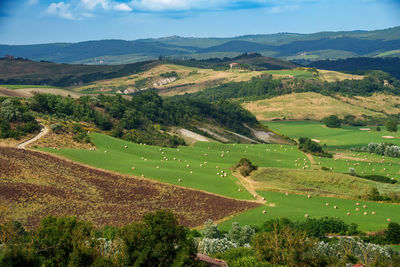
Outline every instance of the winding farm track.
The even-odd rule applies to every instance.
[[[18,145],[17,148],[22,149],[26,149],[26,146],[36,141],[47,134],[49,131],[48,127],[42,124],[41,125],[42,128],[39,134],[32,138]]]
[[[264,204],[268,202],[261,196],[257,193],[254,185],[254,181],[251,180],[241,175],[239,172],[231,170],[232,175],[234,175],[246,190],[256,198],[255,202],[262,204]]]

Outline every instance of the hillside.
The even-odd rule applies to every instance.
[[[395,57],[387,57],[391,55],[389,54],[384,54],[381,56],[388,56],[381,59],[377,57],[373,58],[362,57],[358,58],[352,58],[333,60],[316,61],[312,62],[307,66],[330,70],[343,71],[355,73],[364,73],[368,71],[375,70],[380,70],[386,72],[390,74],[400,80],[400,58]]]
[[[397,50],[400,46],[400,27],[371,31],[324,32],[309,34],[286,33],[251,35],[227,38],[190,38],[175,36],[163,38],[128,41],[122,40],[109,40],[91,41],[76,43],[61,43],[30,45],[0,45],[0,55],[10,55],[38,60],[44,60],[62,63],[110,64],[118,64],[155,59],[160,56],[171,56],[175,58],[188,58],[192,57],[203,58],[216,53],[222,53],[233,55],[245,52],[258,52],[264,55],[286,59],[305,60],[317,60],[364,56],[374,56]]]
[[[99,226],[122,226],[140,219],[145,213],[159,209],[166,208],[173,210],[178,216],[181,223],[188,226],[199,226],[208,219],[218,220],[222,218],[256,206],[256,203],[234,200],[202,192],[131,176],[122,175],[91,168],[46,154],[32,151],[0,147],[0,164],[1,168],[0,177],[0,223],[4,223],[8,219],[18,220],[29,228],[35,227],[43,217],[50,215],[58,216],[63,215],[73,215],[81,219],[88,220]]]
[[[372,103],[376,103],[376,107],[386,102],[381,97],[375,96],[374,98],[364,97],[357,101],[358,98],[344,98],[341,100],[328,96],[324,96],[320,94],[312,92],[305,93],[295,93],[262,100],[247,102],[243,103],[243,107],[245,108],[255,115],[258,120],[267,121],[277,119],[300,120],[321,120],[325,117],[334,114],[342,118],[347,115],[352,115],[359,119],[364,117],[362,115],[385,118],[385,114],[379,111],[373,111]],[[374,101],[380,99],[382,100],[378,102]],[[393,113],[399,109],[394,109]],[[349,101],[346,101],[351,103],[346,103],[345,99]],[[391,106],[386,108],[390,110]]]
[[[137,63],[120,65],[106,66],[99,66],[60,64],[49,62],[39,62],[22,59],[16,59],[0,58],[0,84],[17,84],[40,85],[63,86],[65,87],[82,84],[97,80],[124,76],[146,70],[156,65],[158,62],[150,61],[146,61]]]

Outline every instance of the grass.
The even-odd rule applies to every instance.
[[[201,190],[238,199],[254,199],[251,195],[244,189],[230,173],[229,168],[235,164],[243,157],[249,158],[255,165],[267,167],[295,168],[292,163],[296,158],[304,158],[303,154],[293,147],[289,146],[270,145],[225,144],[201,142],[192,147],[179,147],[179,151],[175,148],[162,148],[163,154],[160,147],[136,144],[96,133],[92,133],[91,137],[97,148],[96,151],[77,149],[64,149],[56,150],[49,148],[41,148],[41,150],[57,154],[75,161],[89,165],[125,174],[143,175],[148,178]],[[223,170],[229,175],[223,178],[216,174]],[[220,157],[223,151],[224,157]],[[142,157],[148,160],[141,160]],[[127,145],[127,150],[123,147]],[[163,158],[168,157],[168,161]],[[177,179],[182,179],[181,183]],[[188,163],[190,167],[186,167]]]
[[[251,210],[237,216],[229,220],[219,224],[219,228],[225,230],[230,230],[232,222],[237,222],[241,225],[260,225],[267,220],[282,217],[286,217],[292,220],[305,220],[304,214],[309,214],[310,218],[314,218],[326,216],[342,218],[346,223],[355,223],[359,225],[359,229],[365,231],[375,231],[386,228],[388,223],[386,218],[390,218],[392,222],[400,222],[400,206],[398,205],[345,199],[315,196],[309,199],[303,195],[289,194],[287,197],[284,193],[260,191],[259,194],[265,197],[268,202],[267,204]],[[376,216],[371,214],[372,210],[376,212]],[[359,206],[355,205],[358,201],[361,205]],[[358,206],[361,211],[355,211]],[[367,205],[366,210],[361,206]],[[362,215],[366,211],[369,215]],[[262,213],[263,210],[267,210],[265,214]],[[324,203],[331,204],[327,207]],[[336,205],[338,209],[332,208]],[[348,211],[351,215],[347,216]]]
[[[255,181],[256,190],[267,191],[279,191],[294,192],[306,194],[307,193],[328,196],[334,196],[350,198],[355,198],[370,191],[372,187],[378,188],[380,192],[400,192],[400,185],[396,184],[391,184],[376,182],[365,179],[355,177],[348,175],[329,171],[317,170],[303,170],[289,169],[267,168],[261,168],[252,174],[251,178]],[[348,167],[346,171],[348,172]]]
[[[364,127],[343,126],[342,128],[328,128],[322,123],[310,121],[275,121],[273,122],[264,122],[269,128],[277,132],[288,136],[292,138],[307,137],[314,139],[320,140],[320,144],[326,144],[330,150],[339,149],[348,149],[352,147],[366,145],[371,142],[388,142],[400,145],[400,134],[386,131],[385,127],[381,126],[382,131],[378,132],[371,128],[372,131],[362,131],[359,129]],[[392,136],[397,137],[394,139],[386,139],[381,137],[383,136]]]
[[[260,120],[271,120],[279,118],[279,119],[302,120],[306,119],[317,120],[321,120],[325,117],[334,114],[340,117],[343,117],[350,114],[359,117],[366,115],[376,117],[384,117],[385,115],[380,112],[369,110],[368,107],[363,107],[356,104],[358,103],[351,104],[341,100],[339,100],[329,96],[325,96],[312,92],[308,92],[304,93],[294,93],[280,96],[269,99],[247,102],[242,105]]]

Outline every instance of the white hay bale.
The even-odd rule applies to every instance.
[[[307,214],[305,214],[304,217],[307,218],[310,216]]]
[[[241,192],[241,189],[239,187],[238,192]]]
[[[386,219],[388,220],[386,221],[391,222],[391,219],[389,218]]]
[[[128,147],[129,146],[125,145],[124,148],[127,149]]]
[[[260,198],[263,200],[265,200],[265,197]]]
[[[266,210],[263,210],[262,213],[265,214],[266,214]]]
[[[356,206],[360,206],[360,202],[359,204],[357,201]]]
[[[364,212],[363,215],[368,215],[368,212]]]
[[[338,207],[336,206],[334,206],[334,209],[338,209]]]
[[[368,207],[365,205],[363,205],[364,210],[366,208]]]
[[[155,167],[158,169],[161,167],[157,166]]]
[[[194,173],[192,172],[194,171],[190,171],[190,174]]]
[[[325,203],[325,206],[329,207],[327,206],[331,205],[329,203]]]
[[[182,182],[182,178],[181,180],[179,177],[178,182]]]
[[[287,192],[285,192],[285,196],[288,196],[290,194]]]
[[[308,196],[307,194],[307,198],[311,198],[311,197],[310,193]]]
[[[104,153],[107,153],[109,151],[105,150]]]
[[[347,212],[347,216],[350,216],[352,214],[349,212]]]
[[[372,215],[376,215],[376,212],[374,211],[371,212]]]
[[[359,211],[359,208],[354,209],[357,211]]]
[[[189,168],[190,166],[191,165],[187,164],[186,167]]]

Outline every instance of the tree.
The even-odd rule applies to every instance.
[[[387,131],[392,132],[397,132],[398,130],[398,121],[396,119],[392,118],[391,118],[387,120],[385,125],[387,130]]]
[[[335,115],[331,115],[329,116],[324,118],[323,121],[327,127],[332,128],[340,128],[341,126],[341,120]]]
[[[391,244],[399,244],[400,242],[400,224],[394,222],[390,222],[392,223],[389,223],[388,227],[385,231],[384,235],[385,235],[387,241]]]

